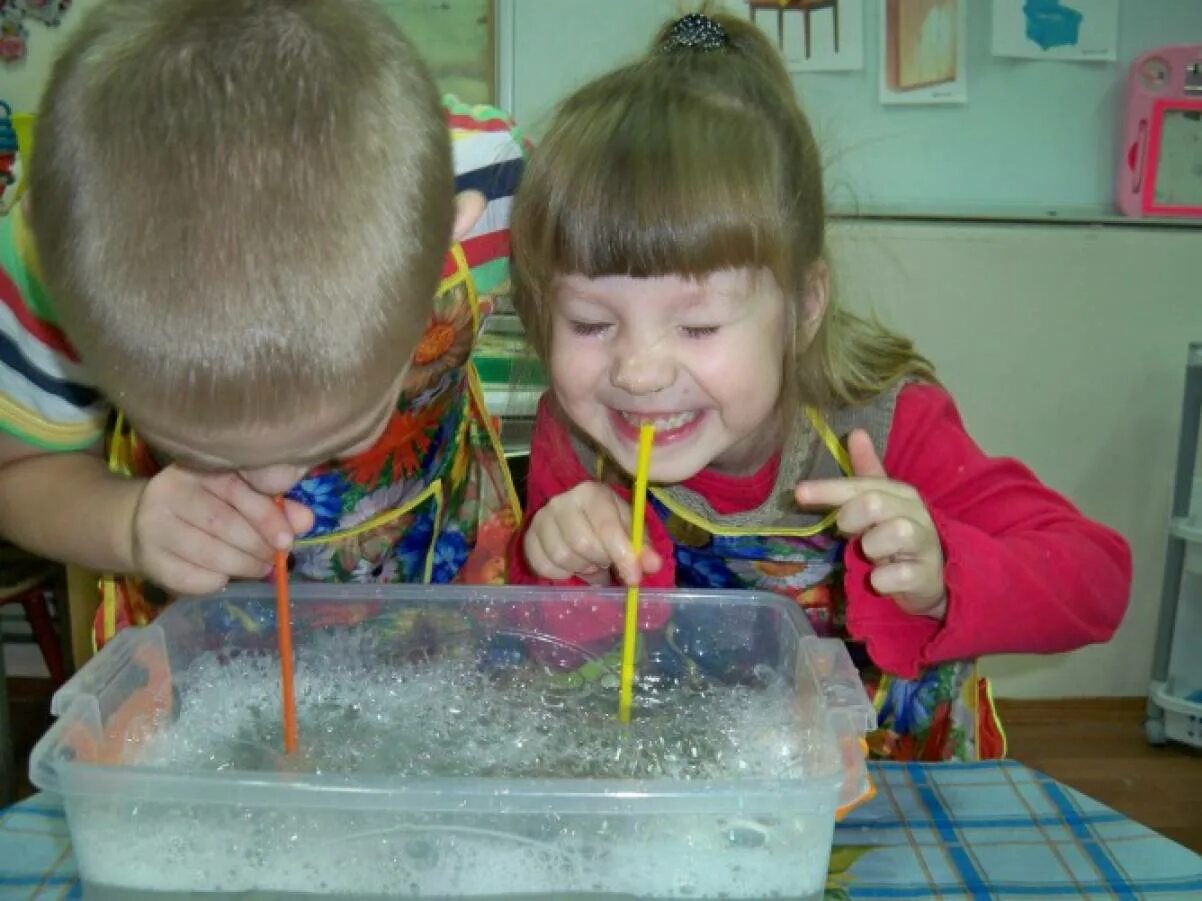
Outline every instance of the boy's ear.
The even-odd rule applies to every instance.
[[[830,268],[825,259],[819,258],[813,265],[807,278],[805,289],[799,301],[797,312],[799,322],[807,344],[813,339],[821,323],[827,308],[830,292]]]
[[[476,224],[484,213],[487,206],[487,198],[480,191],[470,190],[457,194],[454,199],[455,207],[455,213],[453,229],[453,238],[456,242],[466,236]]]

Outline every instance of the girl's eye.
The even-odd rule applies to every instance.
[[[714,335],[718,332],[720,326],[683,326],[682,331],[688,338],[702,338]]]
[[[603,333],[610,327],[608,323],[600,322],[592,322],[572,320],[569,324],[574,334],[586,337],[599,335]]]

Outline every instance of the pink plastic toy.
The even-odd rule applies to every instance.
[[[1202,45],[1175,45],[1147,51],[1132,62],[1128,78],[1125,118],[1116,183],[1116,201],[1120,210],[1127,216],[1202,217]]]

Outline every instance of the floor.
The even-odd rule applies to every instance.
[[[1058,700],[1054,701],[999,701],[999,709],[1008,735],[1010,756],[1071,786],[1202,854],[1202,752],[1178,745],[1156,748],[1147,745],[1142,728],[1143,698]],[[26,772],[25,755],[48,724],[49,682],[10,678],[9,690],[19,773]],[[27,793],[32,789],[25,783],[18,792]]]

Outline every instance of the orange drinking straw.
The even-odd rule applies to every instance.
[[[288,571],[286,551],[276,550],[274,564],[274,576],[276,596],[277,630],[281,675],[281,697],[283,716],[284,748],[286,756],[294,754],[297,748],[298,740],[293,671],[293,655]],[[284,511],[284,499],[277,496],[276,503],[280,510]]]

